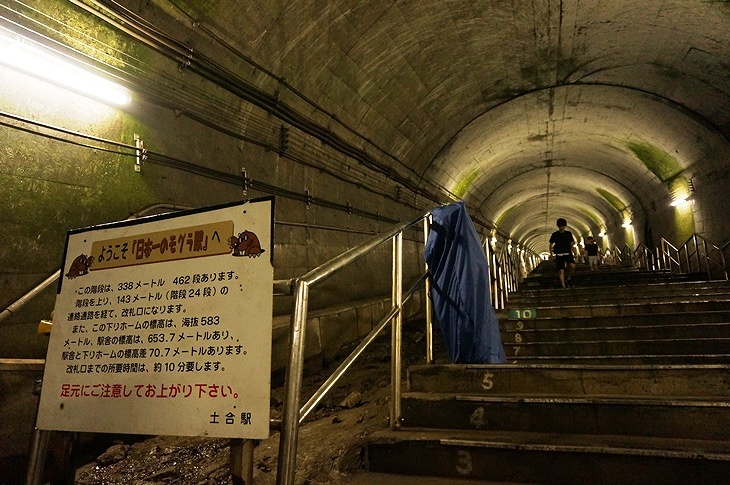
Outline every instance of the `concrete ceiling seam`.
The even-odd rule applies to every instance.
[[[473,220],[499,223],[517,241],[533,224],[548,232],[553,219],[565,211],[588,228],[602,217],[616,225],[628,210],[638,226],[643,222],[678,232],[669,202],[695,187],[693,210],[697,221],[721,219],[726,209],[702,199],[706,194],[717,193],[730,156],[730,81],[725,60],[730,52],[730,3],[717,1],[657,0],[622,2],[615,0],[519,0],[508,2],[418,0],[323,2],[279,0],[253,5],[232,0],[205,2],[158,0],[126,5],[105,0],[71,0],[70,4],[108,16],[132,37],[139,36],[185,67],[168,85],[170,91],[200,88],[230,90],[222,101],[236,98],[229,117],[237,124],[249,123],[254,103],[281,122],[327,145],[358,173],[364,184],[375,184],[380,193],[388,193],[387,184],[402,187],[416,206],[463,198],[474,208]],[[533,199],[529,221],[512,220],[529,214],[508,209]],[[577,212],[568,212],[575,199],[586,199]],[[726,235],[727,230],[710,226],[708,230]],[[377,175],[368,181],[367,170]]]

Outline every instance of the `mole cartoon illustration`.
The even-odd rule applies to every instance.
[[[82,254],[77,257],[74,260],[71,264],[68,272],[65,276],[69,279],[72,279],[76,277],[85,275],[89,272],[89,268],[92,264],[93,260],[93,256],[87,256]]]
[[[257,257],[266,251],[262,248],[259,240],[255,233],[246,230],[237,236],[232,236],[228,239],[229,247],[231,248],[233,256],[240,256]]]

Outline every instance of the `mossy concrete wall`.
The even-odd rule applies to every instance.
[[[138,100],[124,110],[115,109],[0,66],[0,110],[36,122],[30,123],[14,120],[0,127],[0,214],[5,243],[0,247],[0,308],[5,308],[60,268],[67,230],[122,220],[155,204],[195,208],[271,194],[252,188],[245,192],[239,179],[243,167],[251,178],[299,195],[308,191],[314,197],[381,214],[385,222],[285,196],[276,198],[275,251],[274,257],[275,279],[295,278],[391,226],[393,222],[410,220],[418,214],[407,206],[390,203],[373,193],[257,146],[218,132],[171,110]],[[315,310],[352,301],[390,294],[390,273],[391,249],[387,244],[320,286],[313,294],[309,308]],[[37,335],[37,322],[51,317],[56,291],[53,285],[0,325],[0,358],[44,358],[47,338]],[[130,151],[58,131],[54,127],[134,146],[134,134],[139,134],[148,150],[188,164],[145,163],[137,173]],[[410,277],[421,271],[422,234],[415,231],[405,235],[405,274]],[[287,314],[291,308],[291,299],[276,299],[275,315]],[[230,174],[234,182],[205,175],[205,169],[214,169],[219,173]],[[185,168],[189,166],[197,167],[195,174]]]

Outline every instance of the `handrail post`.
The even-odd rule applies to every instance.
[[[399,232],[393,239],[392,306],[400,310],[397,314],[392,323],[392,338],[391,347],[392,351],[391,366],[391,390],[392,392],[390,410],[390,429],[395,430],[400,429],[401,411],[401,366],[402,308],[402,232]]]
[[[39,485],[43,482],[44,467],[49,441],[51,431],[47,430],[42,430],[35,428],[33,434],[25,485]]]
[[[489,238],[485,238],[484,244],[484,248],[485,256],[487,259],[489,267],[489,280],[490,298],[492,302],[496,302],[497,298],[496,283],[496,267],[492,250],[491,250]]]
[[[433,355],[433,337],[432,314],[432,307],[430,295],[431,285],[431,281],[430,276],[426,278],[424,290],[425,292],[425,307],[426,329],[426,363],[431,364],[435,363]],[[423,225],[424,233],[424,246],[427,243],[431,227],[431,216],[429,213],[424,219]],[[428,265],[424,260],[425,272],[429,271]]]
[[[277,485],[293,485],[295,481],[299,410],[305,351],[305,338],[309,289],[309,282],[297,280],[295,290],[295,299],[290,328],[290,344],[291,352],[286,374],[286,397],[284,403],[278,460]]]

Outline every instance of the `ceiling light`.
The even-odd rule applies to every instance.
[[[689,199],[680,197],[681,198],[676,199],[671,202],[671,206],[676,207],[681,205],[689,201]]]
[[[0,31],[0,63],[17,70],[56,84],[66,88],[111,104],[120,106],[128,104],[131,100],[130,92],[123,87],[97,75],[80,68],[54,55],[48,50],[39,48],[20,36],[12,35],[7,31]]]
[[[622,223],[622,227],[626,228],[630,228],[631,227],[632,221],[630,220],[625,220],[623,224]]]

